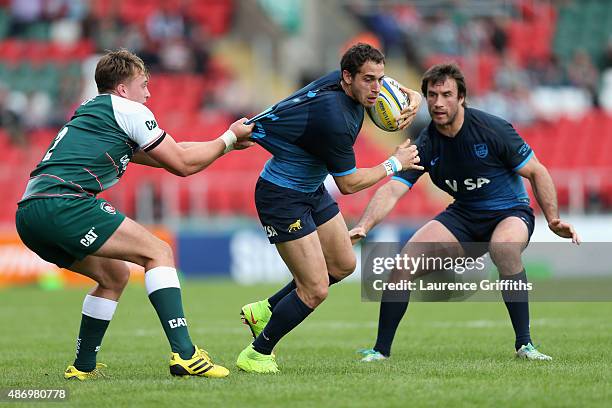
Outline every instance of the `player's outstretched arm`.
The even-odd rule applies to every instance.
[[[416,145],[410,145],[410,139],[408,139],[397,147],[394,153],[389,159],[377,166],[370,168],[361,168],[351,174],[343,176],[334,176],[334,179],[340,191],[344,194],[352,194],[372,186],[387,176],[394,174],[402,170],[412,169],[423,170],[423,166],[417,165],[420,161]]]
[[[148,165],[153,164],[156,168],[156,164],[161,167],[174,174],[184,177],[198,172],[202,170],[212,163],[218,158],[235,147],[244,148],[251,144],[248,140],[254,125],[244,125],[245,117],[232,124],[228,130],[220,137],[212,141],[202,142],[177,143],[170,135],[166,135],[163,141],[157,146],[146,153],[150,160],[146,160]]]
[[[356,226],[348,232],[353,245],[365,237],[370,230],[384,219],[395,206],[398,200],[409,191],[409,187],[405,184],[399,181],[392,179],[378,189],[368,204],[364,213]]]
[[[533,190],[536,199],[546,218],[549,228],[557,235],[564,238],[571,238],[573,243],[580,244],[579,236],[572,225],[559,219],[558,204],[556,190],[552,179],[546,167],[538,161],[535,156],[529,160],[525,166],[518,170],[518,173],[529,180]]]

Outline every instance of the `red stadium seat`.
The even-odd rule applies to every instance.
[[[22,60],[25,52],[25,46],[23,41],[16,39],[6,39],[0,42],[0,60],[4,63],[16,64]]]
[[[233,10],[233,4],[231,0],[209,0],[207,1],[195,1],[191,2],[188,11],[189,16],[201,24],[207,29],[208,33],[214,36],[218,36],[225,33],[229,28]]]

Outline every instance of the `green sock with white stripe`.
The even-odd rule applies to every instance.
[[[179,354],[182,359],[190,359],[195,351],[195,348],[190,338],[182,305],[181,291],[176,269],[172,267],[159,266],[151,269],[145,273],[145,285],[149,299],[156,311],[171,347],[172,351]]]
[[[78,371],[89,372],[96,368],[96,360],[97,354],[100,349],[103,337],[114,314],[118,302],[109,299],[88,295],[87,294],[83,302],[82,313],[82,317],[76,349],[76,358],[73,364]]]

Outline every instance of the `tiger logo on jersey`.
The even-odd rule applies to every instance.
[[[293,223],[289,225],[288,230],[289,233],[295,232],[302,229],[301,222],[300,218]]]
[[[110,203],[106,202],[102,202],[100,206],[101,209],[106,212],[112,215],[116,214],[116,210]]]

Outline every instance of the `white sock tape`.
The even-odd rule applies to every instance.
[[[90,295],[86,295],[85,300],[84,298],[82,309],[82,313],[85,315],[96,319],[109,321],[113,319],[112,318],[116,309],[118,302],[108,299],[94,296]]]
[[[180,288],[180,284],[177,273],[174,267],[159,266],[151,269],[145,272],[145,285],[148,295],[160,289],[175,287],[173,288]]]

